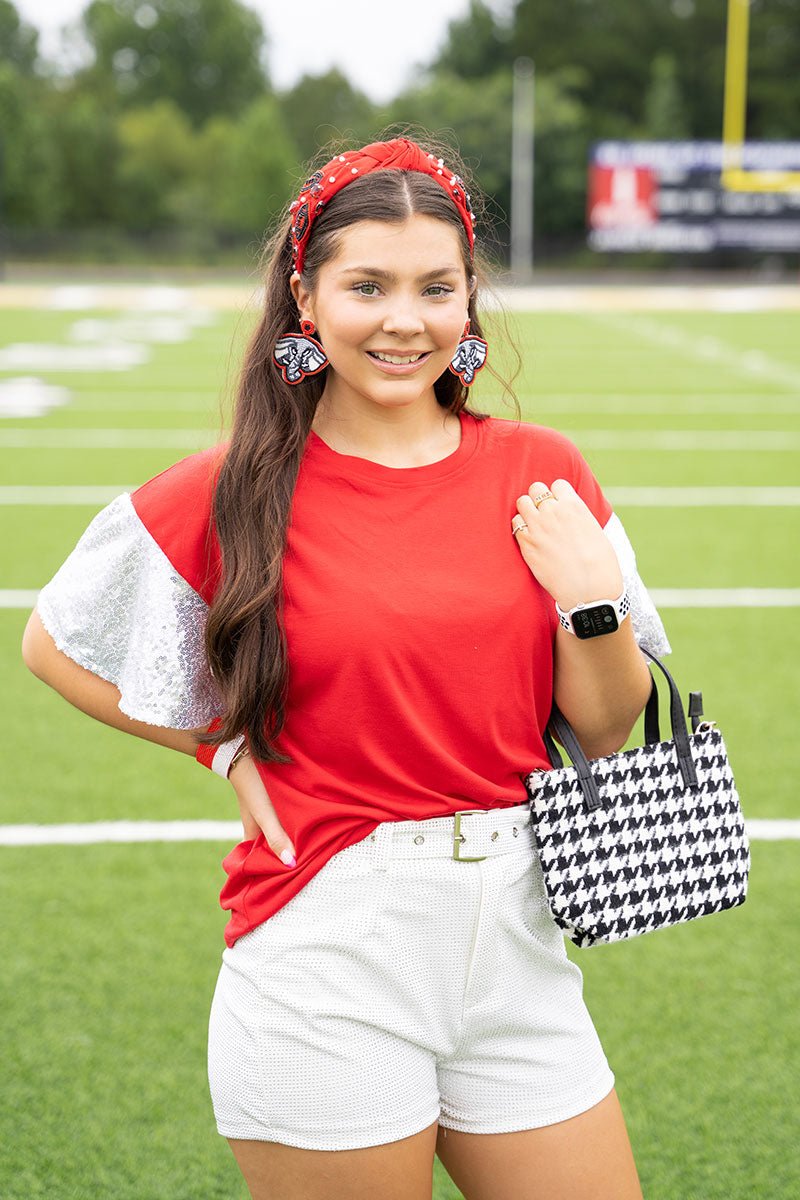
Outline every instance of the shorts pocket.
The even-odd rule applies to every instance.
[[[310,949],[315,945],[347,947],[369,937],[378,922],[386,876],[375,869],[373,859],[355,844],[335,854],[308,882],[301,890],[263,924],[262,940],[272,942],[276,945]]]

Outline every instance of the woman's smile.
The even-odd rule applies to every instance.
[[[376,368],[389,374],[398,375],[411,374],[425,363],[433,351],[375,351],[366,352],[375,364]]]

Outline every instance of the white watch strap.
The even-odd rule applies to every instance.
[[[566,612],[555,602],[556,611],[562,628],[574,635],[574,630],[572,622],[572,614],[587,608],[593,608],[601,604],[608,604],[614,609],[619,625],[629,615],[631,607],[627,589],[624,590],[616,600],[608,600],[604,599],[578,605]]]

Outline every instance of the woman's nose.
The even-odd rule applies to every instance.
[[[417,333],[424,330],[425,325],[421,314],[415,305],[411,302],[405,303],[399,300],[391,305],[383,320],[383,328],[384,332],[400,335],[408,335]]]

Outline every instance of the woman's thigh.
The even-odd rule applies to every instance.
[[[395,1142],[348,1151],[328,1151],[306,1150],[278,1143],[227,1139],[254,1200],[377,1200],[431,1200],[433,1163],[438,1125],[435,1121],[431,1126],[414,1135]]]
[[[446,1170],[467,1200],[642,1200],[642,1193],[622,1112],[616,1092],[613,1088],[607,1097],[585,1112],[555,1124],[518,1132],[495,1134],[470,1134],[444,1128],[439,1129],[436,1151]]]

